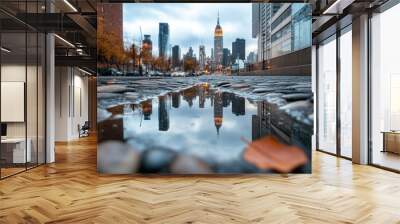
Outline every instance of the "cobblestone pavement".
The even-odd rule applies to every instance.
[[[123,104],[137,103],[146,99],[155,97],[166,93],[185,89],[197,84],[205,83],[209,83],[212,88],[216,88],[222,91],[232,92],[252,100],[263,100],[275,106],[295,120],[307,126],[312,127],[313,121],[313,96],[311,88],[311,77],[299,76],[247,76],[243,77],[237,76],[203,76],[199,77],[178,77],[156,78],[120,77],[98,77],[98,120],[100,121],[108,118],[111,114],[107,112],[107,108]]]

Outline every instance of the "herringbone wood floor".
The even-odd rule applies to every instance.
[[[313,175],[290,175],[286,177],[278,175],[213,177],[143,177],[121,176],[101,176],[96,173],[96,142],[94,138],[87,138],[80,141],[57,145],[57,163],[40,167],[10,178],[0,181],[0,223],[172,223],[381,223],[400,223],[400,175],[368,166],[353,165],[348,161],[321,153],[315,152],[313,156]]]

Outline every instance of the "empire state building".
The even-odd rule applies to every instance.
[[[214,37],[214,54],[215,62],[217,66],[222,64],[223,50],[223,32],[219,22],[219,14],[218,12],[217,24],[215,28]]]

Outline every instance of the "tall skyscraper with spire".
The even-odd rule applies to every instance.
[[[223,33],[222,28],[220,25],[219,17],[219,13],[218,11],[217,23],[214,34],[214,59],[215,63],[217,66],[222,64],[223,50]]]

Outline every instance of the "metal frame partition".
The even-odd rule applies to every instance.
[[[382,13],[398,4],[400,4],[400,0],[388,0],[383,4],[376,8],[368,11],[368,36],[367,34],[368,42],[368,55],[367,53],[368,67],[367,71],[368,73],[368,106],[367,104],[368,110],[368,165],[379,168],[385,170],[397,173],[400,173],[400,170],[395,169],[382,165],[373,162],[373,144],[372,115],[372,110],[373,106],[372,99],[373,90],[372,85],[372,57],[373,53],[372,40],[373,42],[372,33],[372,21],[374,13]]]
[[[316,46],[316,113],[315,117],[316,119],[316,150],[325,153],[345,159],[351,160],[353,159],[343,155],[341,145],[341,133],[342,129],[340,112],[341,94],[340,82],[342,77],[342,73],[340,53],[340,37],[347,32],[352,25],[352,19],[353,15],[350,14],[339,19],[336,23],[319,34],[319,35],[313,39]],[[336,108],[336,151],[333,153],[320,148],[320,133],[321,129],[319,123],[321,110],[319,108],[320,98],[321,96],[319,90],[321,84],[319,64],[318,61],[320,56],[319,53],[320,44],[332,37],[333,35],[337,35],[334,40],[336,42]],[[372,95],[374,90],[372,88],[372,57],[373,53],[372,42],[372,21],[374,13],[381,13],[400,3],[400,0],[389,0],[378,7],[371,9],[365,9],[364,13],[368,13],[368,22],[367,39],[368,43],[367,64],[368,94],[367,98],[368,106],[368,125],[367,123],[368,131],[368,159],[367,164],[375,167],[394,172],[400,173],[400,170],[395,169],[374,163],[373,156],[372,110],[373,106],[372,101]]]
[[[349,157],[343,156],[341,152],[341,133],[342,129],[341,124],[341,106],[340,108],[341,100],[341,90],[340,86],[341,76],[341,70],[340,43],[340,38],[343,34],[347,32],[351,32],[350,27],[351,29],[351,17],[347,15],[342,21],[337,23],[333,25],[324,32],[323,32],[317,37],[316,52],[316,117],[316,150],[325,153],[343,158],[349,160],[353,160]],[[321,112],[319,108],[320,98],[320,80],[319,49],[322,42],[336,41],[336,61],[335,59],[336,67],[336,89],[336,109],[335,107],[336,115],[336,136],[335,140],[336,144],[336,149],[335,153],[330,152],[320,148],[319,138],[320,136],[320,126],[319,122],[320,118],[319,114]],[[331,37],[336,36],[333,38]]]
[[[24,57],[23,59],[16,56],[19,60],[24,60],[24,72],[25,79],[24,84],[24,120],[23,124],[25,144],[24,145],[25,149],[24,156],[24,168],[16,172],[12,172],[5,175],[4,172],[2,152],[3,148],[1,143],[0,146],[0,180],[7,178],[47,163],[47,155],[46,150],[47,146],[46,135],[46,120],[47,116],[46,111],[46,107],[47,83],[46,79],[47,75],[47,40],[46,38],[47,34],[30,26],[17,18],[14,18],[19,24],[20,22],[24,30],[10,31],[4,31],[2,22],[0,25],[0,46],[5,45],[2,38],[6,35],[24,35],[23,45]],[[28,162],[28,134],[29,131],[27,123],[34,133],[31,137],[32,144],[36,144],[33,149],[36,150],[36,158],[33,158],[31,153],[32,162]],[[28,7],[28,3],[36,4],[36,11],[39,12],[39,2],[43,3],[44,1],[34,0],[36,1],[26,1],[20,1],[24,8],[25,12],[25,19],[27,19]],[[1,51],[0,58],[0,82],[3,81],[3,66],[7,63],[3,54]],[[28,114],[28,97],[32,98],[34,106],[37,106],[31,111],[35,114]],[[0,8],[1,12],[13,19],[13,15],[1,7]],[[33,88],[33,92],[28,95],[28,88]],[[36,58],[30,58],[28,54],[33,54]],[[36,67],[28,71],[28,66]],[[35,79],[30,84],[29,78]],[[39,66],[43,67],[39,72]],[[41,86],[39,86],[39,80],[41,81]],[[28,40],[31,36],[33,40]],[[38,110],[40,106],[42,111]],[[41,73],[40,79],[39,79],[40,71]],[[0,92],[0,99],[1,97],[1,90]],[[0,122],[1,120],[1,113],[0,115]],[[28,78],[28,72],[30,73]],[[39,103],[41,100],[41,106]],[[0,110],[2,109],[0,104]]]

